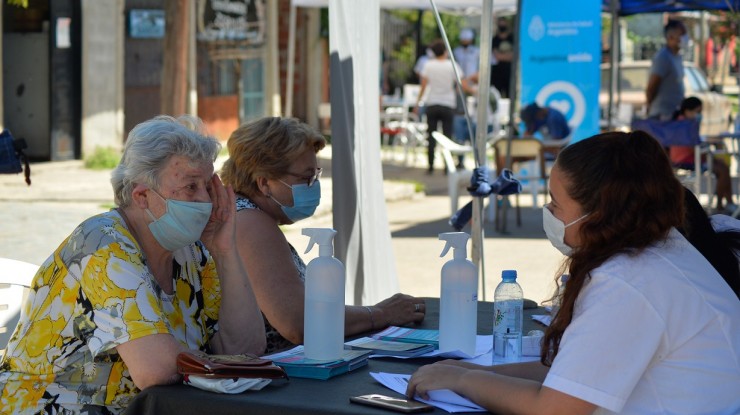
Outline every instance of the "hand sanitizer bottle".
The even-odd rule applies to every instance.
[[[441,271],[441,286],[439,338],[439,350],[444,351],[452,351],[459,350],[473,357],[476,349],[477,321],[477,298],[478,272],[476,266],[466,258],[466,246],[469,234],[462,232],[439,233],[439,240],[445,240],[446,244],[440,256],[444,257],[452,246],[454,253],[453,259],[445,263]]]
[[[502,275],[502,281],[495,290],[494,297],[494,335],[493,359],[508,362],[515,362],[520,360],[522,352],[522,325],[523,303],[523,292],[516,280],[518,274],[513,270],[503,270]]]
[[[311,238],[305,253],[309,252],[315,243],[319,243],[319,255],[307,264],[305,284],[304,327],[304,353],[306,358],[327,361],[336,360],[342,357],[344,344],[345,290],[345,271],[344,266],[340,261],[333,257],[333,238],[336,233],[334,229],[322,228],[304,228],[301,233]]]

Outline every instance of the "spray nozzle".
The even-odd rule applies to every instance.
[[[460,258],[465,259],[467,256],[466,249],[466,245],[470,235],[464,232],[450,232],[439,234],[439,240],[445,240],[446,244],[440,256],[443,257],[447,254],[448,250],[452,247],[454,250],[454,258],[456,259]]]
[[[313,247],[314,243],[319,243],[319,256],[333,256],[333,247],[332,242],[336,232],[334,229],[326,228],[302,228],[302,234],[311,237],[306,251],[303,253],[308,253]]]

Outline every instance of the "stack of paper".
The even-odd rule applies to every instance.
[[[357,350],[368,350],[372,352],[370,357],[377,356],[382,356],[405,357],[407,358],[419,356],[434,350],[433,344],[423,344],[407,343],[374,339],[369,337],[363,337],[358,339],[345,343],[346,348]]]
[[[324,380],[353,370],[360,367],[367,365],[368,357],[371,352],[366,350],[344,350],[341,359],[329,361],[322,361],[305,358],[303,346],[298,346],[287,351],[278,353],[264,357],[273,361],[273,363],[283,368],[289,376],[303,378],[319,379]]]
[[[438,348],[439,340],[439,330],[433,330],[415,329],[393,326],[391,326],[371,337],[381,340],[417,344],[429,344],[433,345],[435,349]]]

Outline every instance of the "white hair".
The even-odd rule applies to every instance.
[[[128,207],[132,201],[132,192],[135,185],[141,183],[145,184],[155,189],[159,188],[160,173],[172,156],[182,156],[194,163],[209,162],[213,164],[221,148],[221,144],[213,137],[206,135],[203,123],[198,117],[184,115],[177,118],[161,115],[139,124],[132,129],[127,138],[121,159],[117,167],[112,171],[111,180],[114,192],[114,202],[121,207]]]

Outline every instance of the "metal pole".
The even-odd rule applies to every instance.
[[[519,83],[520,77],[519,63],[520,57],[520,30],[523,0],[517,0],[517,13],[514,20],[514,26],[513,30],[514,36],[514,45],[511,66],[511,70],[509,92],[510,100],[509,127],[507,137],[507,147],[505,161],[505,166],[510,169],[512,164],[511,151],[511,142],[514,130],[515,121],[518,114]],[[503,213],[503,217],[501,231],[502,233],[506,232],[508,207],[508,196],[501,207]]]
[[[477,99],[477,130],[474,142],[477,149],[477,166],[486,165],[486,154],[488,114],[488,106],[490,91],[490,61],[493,12],[493,0],[484,0],[481,16],[481,26],[478,94]],[[472,229],[480,228],[480,232],[473,232],[472,248],[473,252],[480,252],[480,276],[482,296],[482,300],[486,302],[486,285],[485,262],[483,254],[483,244],[485,239],[484,228],[484,204],[482,198],[473,198],[473,206]],[[488,203],[496,203],[495,195]]]
[[[286,95],[286,101],[284,113],[286,118],[292,117],[293,101],[294,76],[295,46],[296,16],[297,12],[296,7],[291,0],[289,19],[289,32],[288,45],[287,68]]]
[[[618,81],[618,61],[620,45],[619,44],[619,19],[618,12],[620,3],[619,0],[611,0],[610,4],[611,14],[611,35],[610,58],[609,98],[607,120],[608,129],[613,131],[614,125],[613,119],[615,111],[614,104],[615,89],[616,89]]]

